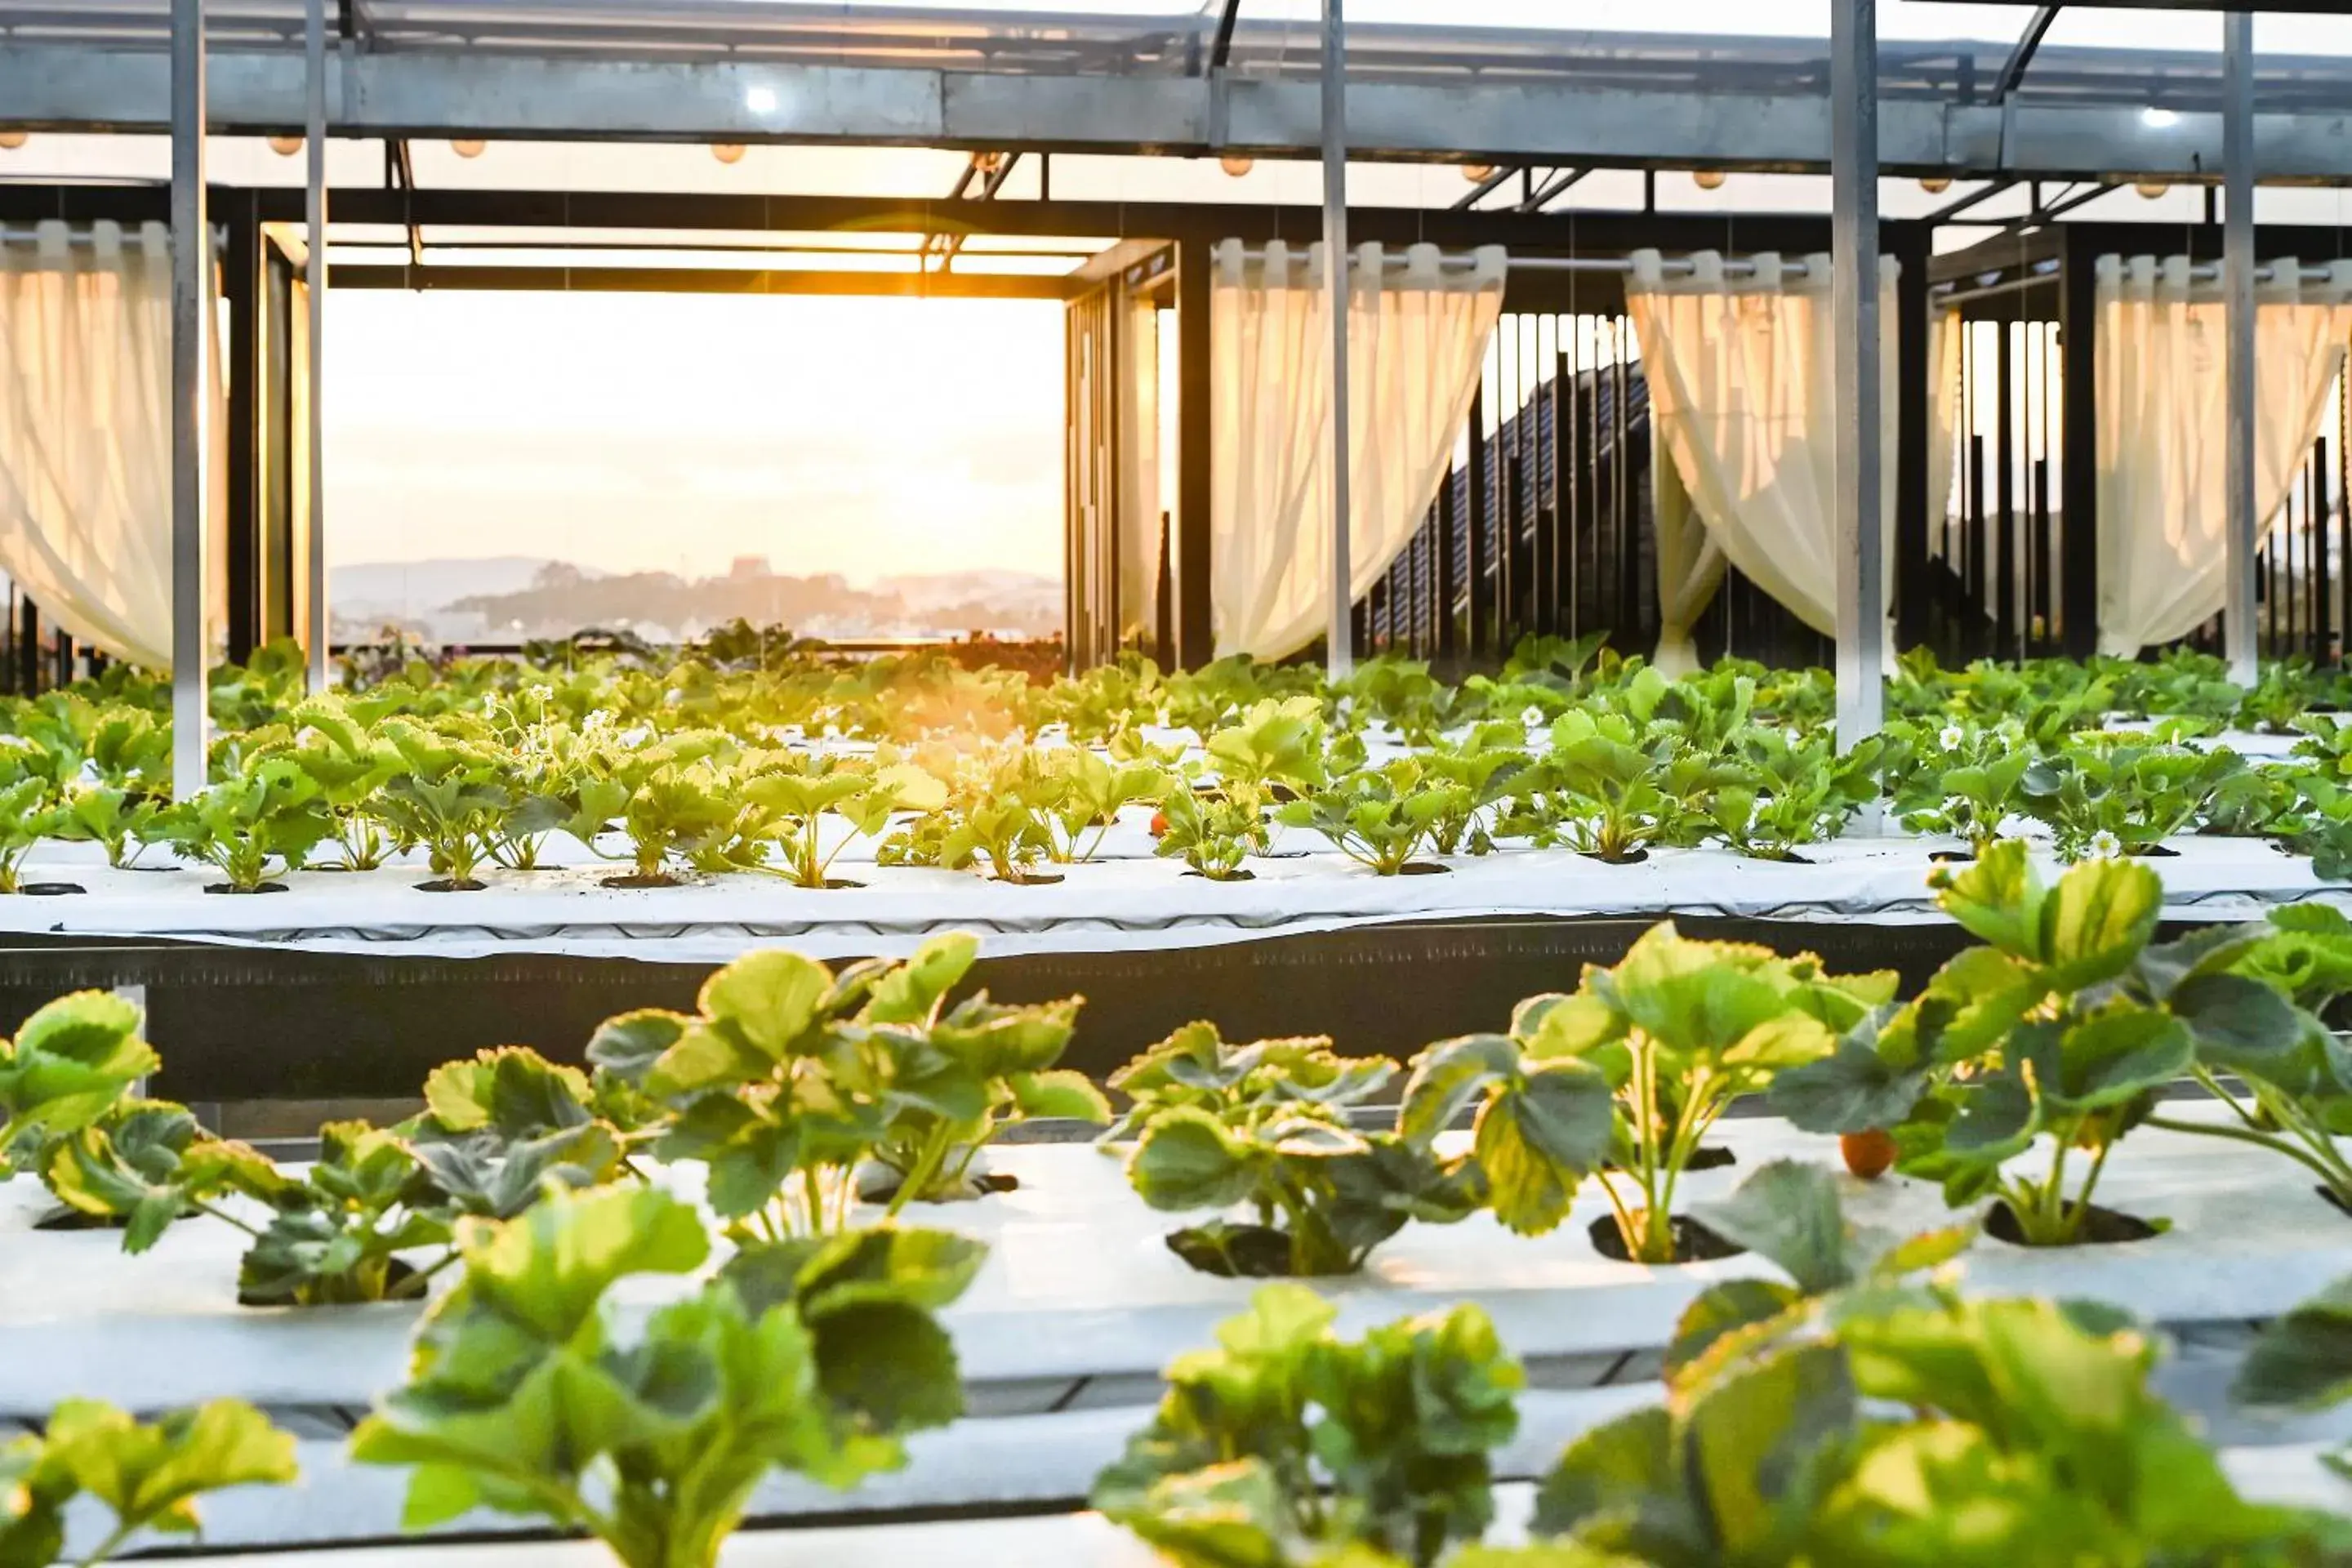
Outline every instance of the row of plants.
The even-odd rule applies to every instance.
[[[202,1213],[249,1235],[239,1286],[248,1303],[308,1305],[418,1298],[456,1258],[466,1221],[521,1215],[551,1189],[652,1182],[665,1165],[694,1167],[703,1199],[736,1242],[774,1245],[898,1218],[913,1205],[984,1199],[997,1184],[985,1152],[1007,1125],[1031,1118],[1097,1123],[1146,1205],[1189,1218],[1168,1244],[1192,1268],[1234,1277],[1345,1275],[1409,1223],[1453,1224],[1482,1211],[1520,1237],[1555,1231],[1585,1192],[1606,1202],[1590,1238],[1606,1255],[1653,1265],[1719,1255],[1731,1245],[1677,1207],[1685,1175],[1717,1157],[1709,1135],[1737,1100],[1758,1096],[1800,1130],[1839,1137],[1849,1169],[1929,1180],[2008,1243],[2052,1247],[2147,1237],[2168,1222],[2100,1207],[2097,1186],[2116,1147],[2145,1126],[2263,1149],[2311,1179],[2323,1198],[2352,1215],[2352,1050],[2323,1020],[2352,982],[2352,921],[2317,905],[2156,942],[2162,884],[2141,862],[2087,861],[2046,885],[2020,845],[1937,874],[1942,909],[1979,939],[1905,1000],[1895,973],[1830,974],[1814,957],[1652,930],[1616,965],[1587,967],[1576,990],[1522,1001],[1503,1031],[1435,1043],[1406,1066],[1343,1056],[1320,1037],[1229,1043],[1207,1022],[1181,1028],[1108,1079],[1122,1106],[1059,1061],[1076,1029],[1081,998],[1019,1006],[954,995],[978,952],[970,936],[937,938],[908,960],[832,969],[786,951],[755,953],[713,973],[693,1015],[647,1010],[610,1018],[585,1046],[583,1070],[514,1047],[442,1067],[423,1086],[424,1111],[396,1127],[328,1124],[316,1163],[292,1172],[201,1129],[186,1109],[134,1092],[162,1065],[131,1004],[98,992],[51,1003],[0,1050],[0,1153],[87,1222],[121,1226],[126,1250],[143,1251],[176,1220]],[[2168,1093],[2186,1085],[2218,1103],[2220,1115],[2185,1117]]]
[[[947,665],[824,670],[877,710],[814,731],[776,690],[817,679],[805,671],[731,671],[688,658],[657,673],[601,658],[562,672],[498,664],[414,672],[312,697],[267,661],[219,686],[212,784],[187,802],[169,798],[170,723],[131,676],[0,707],[0,892],[22,890],[25,859],[45,839],[96,843],[113,867],[138,867],[152,849],[218,871],[220,889],[253,893],[297,868],[371,871],[396,854],[421,854],[436,872],[428,890],[474,889],[485,867],[536,870],[559,834],[620,867],[619,886],[663,886],[688,874],[765,873],[811,889],[842,886],[837,858],[862,839],[880,864],[941,866],[1017,884],[1059,879],[1058,867],[1094,858],[1123,812],[1150,816],[1160,852],[1219,882],[1251,876],[1251,861],[1318,841],[1382,876],[1510,846],[1565,848],[1621,864],[1659,848],[1719,844],[1745,857],[1796,861],[1882,799],[1906,828],[1956,838],[1966,855],[2022,833],[2047,837],[2061,857],[2167,853],[2164,841],[2188,833],[2268,838],[2312,858],[2322,876],[2352,875],[2352,727],[2307,712],[2294,758],[2258,763],[2193,741],[2210,727],[2186,673],[2161,668],[2187,710],[2143,731],[2095,728],[2117,700],[2118,675],[2065,686],[2049,667],[1910,672],[1905,712],[1880,735],[1839,752],[1819,680],[1728,665],[1681,681],[1578,648],[1529,645],[1504,675],[1448,687],[1418,665],[1375,660],[1337,689],[1291,667],[1224,666],[1167,677],[1138,660],[1022,694],[1017,724],[925,697],[992,679]],[[2264,685],[2333,697],[2338,680],[2273,671]],[[1410,742],[1402,753],[1372,748],[1373,725]]]
[[[2162,1339],[2122,1309],[2095,1301],[1978,1298],[1960,1289],[1969,1226],[1898,1239],[1850,1224],[1825,1171],[1785,1161],[1760,1168],[1706,1216],[1786,1275],[1714,1285],[1681,1313],[1664,1360],[1663,1398],[1577,1436],[1539,1478],[1527,1544],[1494,1547],[1496,1455],[1517,1436],[1525,1373],[1480,1310],[1466,1304],[1339,1336],[1333,1306],[1299,1284],[1270,1284],[1205,1347],[1172,1361],[1157,1410],[1094,1484],[1093,1503],[1179,1568],[1904,1568],[2259,1564],[2315,1568],[2352,1553],[2352,1518],[2245,1498],[2189,1419],[2151,1389]],[[404,1527],[425,1531],[486,1509],[593,1537],[627,1568],[711,1568],[768,1474],[790,1472],[840,1489],[906,1462],[905,1436],[957,1420],[964,1406],[953,1350],[934,1314],[969,1282],[978,1247],[936,1232],[896,1227],[747,1248],[710,1270],[710,1236],[692,1205],[655,1189],[616,1185],[551,1194],[522,1218],[466,1221],[458,1279],[419,1322],[408,1373],[351,1437],[353,1459],[410,1470]],[[0,1565],[44,1568],[58,1557],[72,1499],[102,1502],[114,1527],[80,1562],[89,1568],[143,1530],[191,1531],[204,1493],[294,1479],[293,1442],[248,1407],[226,1401],[144,1423],[77,1401],[0,1452]],[[2352,1279],[2266,1330],[2240,1371],[2235,1394],[2251,1406],[2326,1405],[2352,1395]],[[677,1281],[651,1312],[621,1310],[621,1287],[650,1277]]]
[[[2144,863],[2088,860],[2046,885],[2020,844],[1936,875],[1940,907],[1985,944],[1961,952],[1906,1001],[1892,973],[1832,975],[1811,955],[1683,938],[1670,923],[1653,928],[1617,965],[1587,967],[1577,991],[1522,1001],[1506,1030],[1434,1044],[1409,1064],[1391,1128],[1368,1130],[1361,1116],[1399,1070],[1392,1062],[1341,1058],[1320,1038],[1225,1044],[1207,1024],[1181,1031],[1109,1080],[1132,1101],[1117,1130],[1135,1136],[1124,1157],[1137,1193],[1159,1210],[1250,1210],[1177,1232],[1170,1245],[1196,1268],[1241,1276],[1346,1274],[1410,1220],[1445,1223],[1485,1208],[1513,1233],[1542,1236],[1563,1223],[1579,1194],[1595,1187],[1610,1207],[1591,1237],[1609,1255],[1654,1264],[1719,1255],[1726,1242],[1675,1210],[1682,1178],[1708,1156],[1708,1133],[1737,1100],[1758,1095],[1801,1130],[1840,1136],[1850,1169],[1935,1181],[1956,1210],[1992,1201],[1987,1225],[2002,1240],[2035,1247],[2140,1239],[2167,1222],[2104,1210],[2093,1201],[2111,1155],[2142,1126],[2258,1146],[2309,1173],[2326,1200],[2352,1215],[2352,1161],[2336,1140],[2352,1130],[2352,1052],[2322,1017],[2352,984],[2352,922],[2326,906],[2284,908],[2267,923],[2211,928],[2158,943],[2162,883]],[[2163,1095],[2185,1079],[2226,1108],[2217,1120],[2182,1117]],[[1472,1131],[1466,1149],[1441,1140],[1467,1116]]]
[[[2163,1342],[2125,1310],[2094,1300],[1977,1298],[1959,1288],[1970,1226],[1895,1239],[1847,1223],[1832,1180],[1819,1168],[1783,1162],[1761,1168],[1706,1217],[1770,1260],[1788,1277],[1717,1284],[1683,1311],[1664,1361],[1663,1398],[1577,1437],[1538,1479],[1528,1546],[1491,1548],[1495,1453],[1514,1437],[1524,1373],[1478,1308],[1465,1304],[1340,1339],[1330,1305],[1293,1283],[1264,1287],[1249,1311],[1222,1327],[1218,1346],[1173,1362],[1156,1416],[1096,1483],[1094,1503],[1181,1568],[1881,1568],[2335,1563],[2352,1554],[2352,1518],[2247,1500],[2189,1419],[2150,1388]],[[2235,1397],[2251,1407],[2319,1406],[2352,1397],[2352,1280],[2345,1281],[2266,1331],[2241,1370]]]
[[[135,1092],[163,1065],[132,1005],[109,993],[79,993],[40,1008],[0,1052],[0,1168],[37,1178],[63,1210],[56,1223],[119,1226],[126,1252],[145,1252],[176,1222],[200,1214],[247,1234],[239,1299],[254,1306],[310,1306],[420,1299],[461,1254],[466,1222],[523,1215],[551,1192],[625,1182],[650,1187],[662,1165],[690,1163],[704,1172],[703,1197],[740,1246],[838,1237],[898,1215],[909,1204],[950,1202],[989,1191],[985,1150],[1008,1124],[1034,1116],[1108,1121],[1108,1103],[1083,1075],[1055,1066],[1071,1038],[1081,998],[1021,1007],[994,1003],[983,993],[949,1003],[977,952],[971,937],[937,938],[908,962],[861,963],[838,972],[787,951],[751,954],[712,975],[693,1015],[646,1009],[608,1019],[587,1046],[585,1070],[509,1047],[442,1066],[424,1084],[422,1112],[393,1128],[344,1121],[321,1127],[317,1161],[283,1170],[247,1145],[205,1131],[185,1107]]]

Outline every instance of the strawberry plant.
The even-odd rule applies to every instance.
[[[827,887],[829,867],[850,840],[843,838],[828,848],[824,843],[820,825],[827,813],[843,821],[856,837],[877,836],[897,813],[934,811],[946,803],[946,788],[923,770],[905,764],[877,770],[848,769],[831,758],[808,763],[806,771],[775,771],[760,773],[745,785],[745,797],[773,815],[779,829],[776,846],[783,874],[799,887]]]
[[[1316,1552],[1355,1545],[1429,1568],[1454,1544],[1476,1541],[1493,1520],[1492,1454],[1515,1436],[1523,1373],[1476,1306],[1464,1305],[1375,1328],[1352,1342],[1333,1333],[1334,1308],[1302,1286],[1272,1284],[1258,1290],[1248,1311],[1219,1327],[1217,1346],[1176,1359],[1155,1416],[1095,1482],[1093,1504],[1181,1568],[1304,1563]]]
[[[1747,1564],[1761,1568],[1944,1568],[1948,1564],[2321,1563],[2352,1550],[2352,1523],[2321,1514],[2247,1501],[2193,1426],[2149,1389],[2158,1340],[2113,1308],[2034,1300],[1970,1300],[1948,1284],[1862,1292],[1814,1334],[1736,1357],[1677,1389],[1670,1403],[1620,1417],[1574,1441],[1538,1487],[1535,1531],[1664,1568]]]
[[[1157,840],[1155,855],[1181,858],[1192,871],[1213,881],[1236,881],[1253,877],[1244,862],[1264,840],[1262,807],[1232,798],[1222,792],[1203,795],[1185,786],[1180,780],[1170,787],[1160,807],[1166,826]]]
[[[1776,1076],[1832,1056],[1839,1037],[1891,998],[1897,979],[1894,973],[1829,976],[1811,954],[1788,959],[1759,946],[1685,940],[1667,922],[1647,931],[1612,969],[1588,965],[1576,994],[1533,998],[1520,1005],[1512,1026],[1526,1056],[1542,1063],[1572,1059],[1596,1068],[1615,1099],[1616,1113],[1609,1151],[1613,1168],[1600,1178],[1615,1219],[1613,1238],[1626,1258],[1647,1264],[1688,1260],[1706,1239],[1672,1213],[1676,1188],[1706,1132],[1738,1097],[1768,1090]]]
[[[1425,1149],[1465,1110],[1475,1107],[1471,1155],[1483,1179],[1488,1205],[1500,1223],[1518,1235],[1544,1235],[1564,1220],[1582,1182],[1610,1158],[1616,1129],[1612,1086],[1602,1069],[1581,1058],[1544,1055],[1522,1029],[1531,1029],[1528,1004],[1508,1035],[1474,1035],[1433,1045],[1413,1060],[1397,1121],[1400,1132]],[[1539,1019],[1546,999],[1538,999],[1531,1016]]]
[[[1040,816],[1049,837],[1047,858],[1059,865],[1093,859],[1121,809],[1130,805],[1159,801],[1171,788],[1170,775],[1161,768],[1144,762],[1115,762],[1076,746],[1027,752],[1027,765],[1035,781]]]
[[[1312,1115],[1338,1121],[1377,1094],[1392,1078],[1396,1065],[1383,1058],[1345,1058],[1333,1050],[1328,1037],[1283,1037],[1236,1045],[1223,1040],[1214,1024],[1198,1020],[1177,1030],[1108,1077],[1108,1089],[1130,1100],[1128,1110],[1101,1137],[1105,1144],[1131,1139],[1161,1115],[1181,1109],[1200,1110],[1220,1119],[1246,1112],[1268,1116]]]
[[[1125,1162],[1129,1180],[1148,1206],[1171,1212],[1245,1209],[1251,1220],[1215,1217],[1170,1235],[1169,1248],[1197,1270],[1229,1277],[1346,1275],[1359,1270],[1372,1249],[1413,1219],[1451,1224],[1475,1211],[1481,1197],[1478,1170],[1466,1157],[1443,1161],[1425,1146],[1393,1132],[1360,1131],[1332,1116],[1244,1103],[1219,1114],[1192,1106],[1166,1110],[1149,1118]]]
[[[372,809],[378,793],[407,765],[402,753],[390,742],[374,740],[344,707],[324,699],[314,699],[297,709],[292,718],[299,728],[296,742],[288,753],[312,781],[332,818],[344,868],[355,871],[373,869],[383,862],[390,848],[381,830],[383,823]]]
[[[1742,731],[1734,744],[1740,781],[1724,784],[1716,794],[1711,819],[1732,848],[1743,855],[1776,861],[1798,858],[1798,848],[1835,836],[1854,813],[1878,796],[1876,771],[1886,745],[1884,737],[1871,737],[1842,753],[1827,732],[1817,731],[1811,740],[1792,740],[1777,730],[1758,726]]]
[[[1889,1047],[1874,1052],[1851,1041],[1795,1088],[1824,1105],[1847,1091],[1876,1116],[1906,1093],[1921,1095],[1896,1132],[1904,1173],[1941,1181],[1955,1207],[1990,1194],[1998,1200],[1990,1228],[2027,1246],[2065,1246],[2085,1239],[2096,1183],[2116,1142],[2149,1117],[2157,1091],[2196,1061],[2200,991],[2194,952],[2147,950],[2162,905],[2161,883],[2145,866],[2116,860],[2084,862],[2045,888],[2020,843],[2001,843],[1958,874],[1937,873],[1941,908],[1989,946],[1954,959],[1892,1030]],[[1804,1126],[1847,1131],[1833,1114],[1817,1114],[1784,1091],[1779,1103]],[[2042,1138],[2052,1145],[2046,1166],[2015,1162]],[[2249,993],[2232,986],[2215,1004],[2233,1009]],[[2101,1222],[2122,1235],[2143,1227],[2121,1218]],[[2128,984],[2137,968],[2150,983]]]
[[[2060,856],[2071,861],[2100,854],[2149,854],[2168,837],[2195,830],[2212,798],[2247,764],[2226,748],[2205,752],[2131,735],[2080,739],[2036,763],[2025,774],[2021,785],[2029,813],[2050,826]]]
[[[1046,1073],[1068,1036],[1077,1000],[1033,1008],[997,1007],[982,995],[942,1012],[940,1002],[971,962],[968,938],[936,938],[903,965],[877,961],[835,973],[816,962],[785,951],[757,952],[719,970],[703,986],[697,1016],[646,1010],[609,1019],[588,1047],[591,1061],[664,1109],[657,1157],[707,1165],[709,1202],[739,1239],[772,1242],[850,1229],[857,1192],[856,1169],[889,1149],[905,1168],[890,1212],[969,1173],[973,1155],[1027,1094],[1034,1103],[1069,1104],[1067,1079]]]
[[[1275,817],[1285,825],[1312,829],[1350,859],[1382,876],[1398,876],[1421,853],[1433,847],[1442,822],[1467,820],[1475,800],[1468,787],[1427,777],[1415,759],[1400,759],[1379,767],[1361,769],[1335,777],[1327,785],[1278,806]]]
[[[161,837],[163,819],[169,805],[163,797],[101,784],[84,784],[72,786],[64,798],[62,815],[51,829],[61,840],[96,843],[104,848],[110,867],[122,869],[135,865],[141,854]]]
[[[0,1168],[41,1170],[57,1142],[100,1121],[162,1063],[159,1054],[141,1037],[142,1015],[138,1006],[109,992],[85,991],[53,1000],[35,1012],[10,1040],[0,1041]]]
[[[518,803],[502,780],[497,752],[481,737],[456,725],[435,727],[393,719],[381,727],[401,764],[377,795],[373,809],[406,840],[425,847],[446,890],[471,890],[482,887],[475,874],[488,859],[502,817]]]
[[[0,895],[15,894],[22,889],[22,868],[25,858],[44,838],[63,836],[73,820],[67,808],[59,804],[52,782],[35,773],[18,773],[12,778],[0,773]]]
[[[972,1197],[985,1190],[977,1162],[1003,1128],[1018,1121],[1052,1117],[1102,1124],[1109,1120],[1109,1104],[1083,1073],[1055,1068],[1073,1034],[1082,997],[1027,1007],[995,1004],[982,992],[949,1008],[947,995],[967,974],[977,955],[977,940],[959,933],[930,940],[907,964],[877,973],[853,1026],[869,1032],[899,1062],[922,1064],[922,1089],[895,1097],[872,1157],[891,1177],[876,1194],[897,1213],[908,1201],[940,1202]]]
[[[319,786],[290,756],[264,756],[211,784],[189,801],[174,803],[158,820],[157,832],[184,858],[209,865],[224,875],[224,890],[246,894],[267,890],[272,872],[299,868],[316,846],[334,834],[334,824]]]
[[[458,1238],[465,1273],[424,1317],[405,1385],[385,1397],[352,1439],[358,1461],[414,1468],[404,1522],[412,1530],[448,1521],[478,1506],[534,1517],[597,1537],[626,1568],[711,1568],[763,1477],[781,1468],[839,1489],[902,1462],[901,1432],[950,1418],[961,1409],[955,1363],[928,1310],[960,1292],[969,1275],[970,1244],[930,1233],[885,1234],[878,1250],[857,1238],[751,1265],[740,1258],[718,1279],[647,1313],[623,1315],[615,1288],[639,1277],[690,1274],[709,1258],[709,1241],[692,1207],[656,1189],[624,1187],[552,1197],[515,1222],[468,1221]]]
[[[178,1219],[203,1213],[239,1228],[251,1229],[219,1205],[227,1193],[264,1197],[285,1184],[268,1160],[247,1145],[216,1137],[202,1129],[185,1107],[168,1102],[125,1099],[90,1124],[53,1143],[38,1169],[49,1190],[69,1211],[123,1228],[122,1251],[133,1255],[145,1251]]]
[[[65,1560],[93,1568],[142,1535],[184,1538],[197,1534],[201,1521],[196,1501],[206,1494],[246,1486],[290,1484],[297,1477],[295,1439],[252,1405],[230,1398],[166,1413],[146,1423],[100,1400],[75,1399],[58,1405],[36,1435],[21,1435],[0,1443],[0,1568],[44,1568]],[[87,1508],[103,1510],[108,1527],[94,1546],[78,1545],[66,1555],[69,1511]]]

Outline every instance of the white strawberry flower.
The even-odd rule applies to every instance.
[[[2089,847],[2092,856],[2109,859],[2122,855],[2122,847],[2118,838],[2113,832],[2103,829],[2092,836]]]

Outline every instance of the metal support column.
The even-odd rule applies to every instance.
[[[1846,748],[1877,733],[1883,725],[1885,608],[1878,255],[1877,178],[1876,0],[1832,0],[1832,221],[1836,482],[1833,504],[1838,548],[1836,680],[1838,740]]]
[[[2223,612],[2224,646],[2231,680],[2250,688],[2258,679],[2259,627],[2256,616],[2256,553],[2258,547],[2252,439],[2254,416],[2254,272],[2252,104],[2252,16],[2234,11],[2224,17],[2225,78],[2223,157],[2225,191],[2223,290],[2226,350],[2225,447],[2226,595]]]
[[[1897,288],[1897,397],[1896,499],[1895,530],[1895,625],[1899,637],[1916,643],[1927,639],[1929,617],[1928,547],[1930,530],[1940,526],[1946,497],[1929,495],[1930,400],[1937,367],[1929,363],[1931,300],[1928,273],[1934,234],[1930,225],[1900,224],[1887,242],[1900,265]]]
[[[1177,317],[1179,401],[1176,435],[1178,486],[1171,553],[1175,662],[1183,668],[1200,668],[1214,658],[1210,582],[1211,577],[1213,336],[1211,327],[1211,247],[1198,239],[1181,242],[1177,248]]]
[[[226,490],[227,512],[225,560],[216,564],[226,576],[226,656],[233,662],[246,663],[264,639],[264,342],[268,329],[257,192],[226,191],[219,214],[226,247],[221,258],[221,292],[227,306]]]
[[[325,522],[323,425],[323,330],[327,290],[326,103],[326,0],[308,0],[306,28],[307,81],[307,177],[306,209],[307,356],[305,384],[307,488],[305,616],[302,629],[310,689],[315,694],[325,690],[331,642]]]
[[[2084,660],[2099,650],[2099,585],[2097,536],[2097,294],[2094,256],[2074,225],[2056,226],[2062,245],[2060,282],[2061,463],[2059,517],[2062,531],[2056,602],[2062,651],[2068,658]]]
[[[1327,628],[1327,674],[1335,681],[1348,676],[1352,667],[1352,591],[1349,337],[1349,265],[1346,188],[1345,47],[1342,0],[1322,0],[1321,116],[1323,205],[1324,298],[1330,332],[1330,603]]]
[[[173,261],[172,342],[173,776],[175,797],[185,801],[206,783],[207,736],[206,514],[209,497],[206,397],[212,258],[205,185],[205,44],[202,0],[173,0],[171,67]]]

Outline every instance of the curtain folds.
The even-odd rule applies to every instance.
[[[1655,662],[1669,671],[1696,667],[1688,630],[1730,564],[1817,631],[1834,636],[1836,570],[1832,500],[1835,477],[1833,347],[1828,257],[1815,255],[1800,272],[1769,252],[1753,258],[1753,273],[1732,279],[1716,252],[1696,253],[1690,275],[1668,278],[1658,251],[1635,251],[1625,298],[1649,384],[1659,545],[1662,635]],[[1888,577],[1897,465],[1895,262],[1881,258],[1883,492]]]
[[[39,224],[32,242],[0,241],[0,566],[51,620],[84,645],[158,671],[170,669],[172,629],[170,360],[171,268],[168,230],[152,223],[130,235],[108,222],[76,244],[61,221]],[[211,427],[214,444],[213,551],[217,561],[225,471],[218,353],[215,353]]]
[[[2187,635],[2223,608],[2226,590],[2225,335],[2219,285],[2194,281],[2189,258],[2105,256],[2097,259],[2097,544],[2101,651],[2122,656]],[[2295,259],[2275,261],[2271,283],[2257,282],[2255,470],[2257,519],[2265,524],[2284,505],[2299,463],[2315,439],[2352,329],[2352,262],[2335,261],[2326,281],[2304,282]]]
[[[1328,626],[1329,480],[1328,332],[1322,307],[1322,247],[1298,251],[1272,241],[1259,261],[1247,258],[1239,240],[1218,245],[1213,261],[1212,600],[1217,653],[1282,658],[1312,642]],[[1480,248],[1468,270],[1444,268],[1435,246],[1410,247],[1402,268],[1390,268],[1379,244],[1356,250],[1349,273],[1350,560],[1353,595],[1368,593],[1414,535],[1434,499],[1477,384],[1500,310],[1507,260],[1501,247]]]
[[[1158,307],[1148,300],[1129,298],[1120,300],[1119,342],[1118,449],[1126,459],[1119,468],[1118,616],[1121,640],[1157,632],[1157,605],[1163,537],[1160,464],[1160,364]]]

